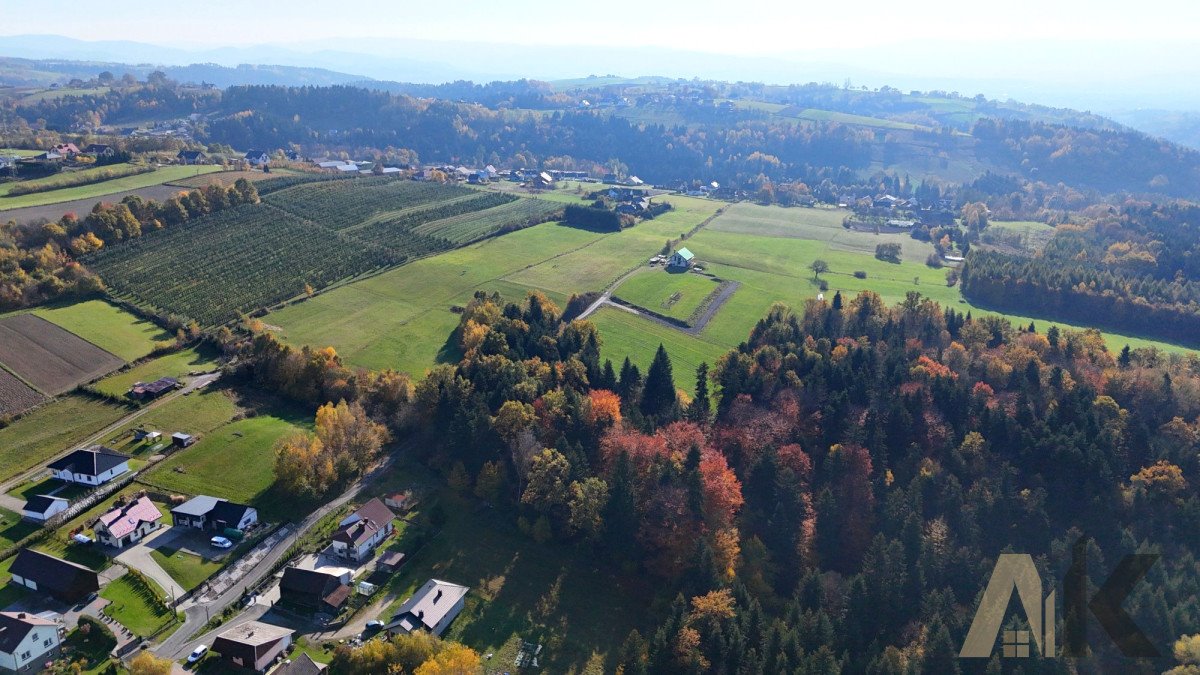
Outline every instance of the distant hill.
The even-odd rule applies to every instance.
[[[185,83],[208,83],[221,88],[240,85],[327,86],[365,80],[364,76],[338,72],[321,68],[274,65],[257,65],[243,64],[231,67],[210,63],[198,63],[187,65],[164,65],[153,63],[130,64],[100,61],[86,61],[0,57],[0,85],[21,86],[47,86],[53,84],[65,84],[74,79],[89,80],[106,71],[118,77],[128,73],[143,81],[149,73],[158,70],[164,72],[170,79]]]
[[[1143,109],[1111,113],[1111,117],[1120,122],[1149,133],[1195,149],[1200,149],[1200,112]]]

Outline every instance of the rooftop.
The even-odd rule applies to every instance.
[[[143,496],[123,506],[114,509],[100,516],[100,521],[107,529],[110,535],[118,538],[133,532],[142,522],[155,522],[163,517],[157,506],[147,497]]]
[[[285,627],[268,624],[257,621],[249,621],[229,629],[219,634],[217,638],[253,646],[266,644],[287,636],[292,635],[295,631]]]

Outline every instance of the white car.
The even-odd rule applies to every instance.
[[[210,542],[212,546],[223,549],[227,549],[232,547],[233,543],[230,539],[220,536],[215,536],[211,538]]]
[[[187,657],[187,663],[195,663],[202,659],[208,650],[208,646],[201,644]]]

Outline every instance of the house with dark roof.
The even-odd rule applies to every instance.
[[[115,508],[100,516],[93,528],[98,540],[103,544],[117,548],[122,548],[129,544],[135,543],[160,527],[163,515],[156,505],[145,495]]]
[[[218,498],[201,495],[193,498],[171,510],[174,525],[221,532],[227,529],[247,530],[258,522],[258,513],[255,508]]]
[[[360,561],[369,558],[374,549],[394,531],[393,521],[396,515],[378,498],[373,498],[340,522],[339,527],[332,539],[334,553],[339,557]]]
[[[99,590],[99,576],[95,571],[74,563],[31,549],[21,549],[10,567],[11,583],[41,593],[46,594],[64,603],[75,604]]]
[[[44,522],[59,513],[66,510],[69,505],[69,501],[63,498],[49,495],[34,495],[27,500],[22,509],[23,517],[36,522]]]
[[[263,166],[269,164],[269,155],[267,152],[260,150],[250,150],[245,154],[244,159],[253,166]]]
[[[311,611],[337,612],[350,596],[350,573],[346,572],[340,576],[326,572],[296,567],[287,567],[280,582],[280,601],[296,608]]]
[[[301,652],[299,655],[287,661],[274,670],[270,672],[270,675],[318,675],[324,671],[327,666],[316,662],[306,653]]]
[[[58,623],[23,612],[0,612],[0,670],[6,670],[10,672],[40,672],[40,664],[57,656],[60,650],[61,638]]]
[[[418,630],[426,630],[438,636],[442,635],[452,622],[462,612],[469,587],[431,578],[411,597],[403,603],[392,620],[384,629],[390,634],[409,633]]]
[[[111,157],[116,154],[116,150],[111,145],[103,144],[89,144],[84,148],[83,153],[98,157]]]
[[[190,165],[198,165],[207,164],[209,160],[208,156],[204,152],[197,150],[180,150],[176,158],[181,164]]]
[[[104,446],[95,445],[85,449],[80,449],[48,465],[54,478],[68,482],[97,486],[108,482],[117,476],[129,471],[129,457]]]
[[[176,378],[164,377],[152,382],[135,382],[127,392],[126,396],[136,400],[152,400],[180,386],[180,382]]]
[[[263,672],[291,645],[295,630],[258,621],[250,621],[231,628],[219,634],[213,643],[211,650],[221,655],[223,661],[231,667]]]

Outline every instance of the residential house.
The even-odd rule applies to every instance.
[[[182,164],[189,165],[199,165],[208,164],[209,160],[208,156],[204,152],[197,150],[181,150],[177,155],[176,159]]]
[[[10,568],[11,582],[16,585],[48,595],[62,602],[73,605],[99,590],[99,576],[95,571],[74,563],[41,552],[26,548],[19,551]]]
[[[469,174],[467,180],[468,184],[487,184],[489,181],[489,175],[484,171],[476,171]]]
[[[116,149],[110,145],[104,144],[89,144],[83,150],[84,154],[91,155],[95,157],[113,157],[116,153]]]
[[[295,630],[258,621],[249,621],[229,629],[219,634],[213,643],[211,650],[221,655],[223,661],[229,666],[263,672],[279,657],[283,654],[291,644]]]
[[[61,143],[52,147],[53,151],[64,157],[72,158],[81,153],[76,145],[72,143]]]
[[[402,173],[402,169],[398,167],[382,167],[381,172],[383,174],[397,174]]]
[[[152,532],[160,528],[163,515],[156,505],[146,496],[141,496],[100,516],[93,529],[99,541],[105,545],[120,548],[139,541]]]
[[[47,495],[34,495],[27,500],[22,509],[22,516],[35,522],[45,522],[57,514],[68,509],[69,501],[63,498]]]
[[[36,155],[31,159],[44,162],[56,162],[61,161],[64,157],[64,155],[52,150]]]
[[[318,675],[324,671],[327,666],[313,661],[308,654],[301,652],[299,655],[286,661],[277,668],[271,671],[269,675]]]
[[[127,392],[126,396],[137,400],[151,400],[180,386],[179,380],[169,377],[164,377],[149,383],[143,382],[135,382],[131,388]]]
[[[244,159],[252,166],[264,166],[268,164],[270,159],[269,155],[267,152],[260,150],[251,150],[244,154]]]
[[[334,167],[335,170],[340,173],[356,173],[360,170],[358,165],[354,163],[343,163],[345,164],[340,164]]]
[[[59,627],[56,622],[22,612],[0,612],[0,669],[12,672],[41,672],[43,663],[56,657],[59,653],[61,640]]]
[[[286,159],[290,161],[297,161],[301,160],[301,155],[297,152],[293,150],[287,150],[284,154]]]
[[[107,483],[117,476],[129,471],[129,457],[103,446],[95,445],[88,448],[78,450],[48,465],[54,478],[68,482],[97,486]]]
[[[379,498],[373,498],[340,522],[339,527],[332,539],[334,553],[340,557],[358,561],[367,559],[378,545],[390,535],[394,529],[393,520],[396,516]]]
[[[555,180],[547,172],[540,172],[532,177],[529,182],[529,186],[536,189],[553,189]]]
[[[255,508],[218,498],[201,495],[193,498],[171,510],[174,526],[186,527],[221,532],[227,529],[245,531],[258,522],[258,513]]]
[[[172,434],[171,438],[174,445],[181,448],[185,448],[195,443],[196,439],[193,435],[181,432],[177,432]]]
[[[688,269],[693,265],[695,258],[694,254],[686,248],[681,248],[671,255],[667,263],[668,267]]]
[[[430,579],[410,598],[403,603],[392,620],[385,628],[390,634],[410,633],[416,630],[426,630],[440,637],[462,610],[469,587],[435,579]]]
[[[327,572],[296,567],[287,567],[280,582],[280,601],[288,605],[305,610],[336,613],[350,596],[352,590],[349,584],[351,577],[349,571],[340,575]]]

